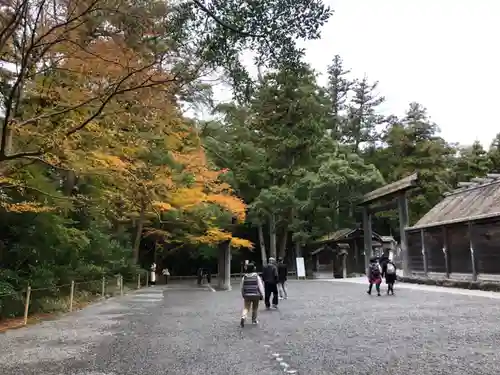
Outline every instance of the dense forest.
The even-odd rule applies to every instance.
[[[337,229],[351,227],[360,221],[356,202],[366,192],[419,170],[422,182],[410,199],[411,218],[414,222],[460,181],[500,170],[500,134],[486,151],[478,142],[468,146],[451,144],[439,136],[439,129],[421,104],[411,102],[404,117],[380,115],[379,106],[385,101],[377,89],[377,82],[366,77],[354,79],[340,57],[333,55],[326,86],[318,84],[318,74],[303,62],[304,53],[294,42],[318,38],[332,11],[318,0],[279,0],[240,3],[236,0],[215,1],[131,2],[124,0],[10,0],[0,9],[0,92],[2,99],[0,157],[0,294],[26,287],[49,287],[77,280],[99,279],[102,275],[131,274],[155,261],[166,260],[173,274],[191,274],[198,266],[212,262],[219,246],[231,246],[234,252],[252,250],[254,259],[285,254]],[[214,105],[212,86],[214,77],[227,83],[235,98],[232,102]],[[376,228],[385,235],[397,228],[396,214],[389,211],[377,218]],[[182,110],[187,105],[212,109],[211,120],[188,118]],[[252,49],[260,74],[253,78],[242,62],[243,53]]]

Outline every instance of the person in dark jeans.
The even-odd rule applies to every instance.
[[[199,268],[197,272],[197,282],[198,286],[201,286],[203,281],[204,273],[204,272],[203,268]]]
[[[270,309],[271,306],[270,299],[271,294],[273,294],[272,305],[274,308],[278,308],[278,291],[277,287],[278,279],[278,271],[275,259],[271,257],[269,260],[268,264],[263,270],[262,276],[264,282],[265,296],[265,304],[267,309]]]
[[[287,280],[287,266],[284,262],[282,258],[278,258],[278,287],[279,295],[281,299],[287,299],[287,290],[286,292],[285,284]]]

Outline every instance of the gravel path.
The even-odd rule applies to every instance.
[[[207,289],[180,288],[166,290],[160,286],[96,305],[58,320],[0,335],[0,374],[75,375],[158,375],[215,374],[219,375],[282,374],[287,372],[306,375],[361,374],[448,374],[498,374],[500,370],[500,355],[494,344],[500,340],[500,303],[497,299],[442,291],[433,292],[403,285],[396,292],[396,296],[367,296],[365,286],[352,282],[310,281],[290,281],[290,299],[281,302],[279,311],[261,311],[259,327],[246,326],[243,330],[238,327],[238,318],[241,302],[237,291],[212,293]]]

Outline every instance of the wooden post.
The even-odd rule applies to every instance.
[[[450,270],[448,252],[448,244],[447,233],[447,229],[444,225],[443,227],[443,232],[442,230],[443,240],[443,252],[445,260],[445,267],[446,277],[449,278],[450,276]]]
[[[230,243],[228,243],[225,247],[224,256],[225,254],[224,260],[225,258],[225,278],[224,276],[225,282],[225,287],[224,289],[229,291],[232,289],[231,286],[231,252]]]
[[[332,273],[332,278],[335,278],[336,274],[336,265],[337,267],[336,261],[337,255],[335,254],[334,253],[333,249],[330,249],[329,247],[326,249],[325,250],[329,251],[330,254],[332,259],[331,261]]]
[[[102,298],[107,298],[105,297],[106,283],[105,276],[102,277],[101,290]]]
[[[231,290],[231,255],[230,244],[231,243],[227,242],[223,243],[219,246],[218,267],[218,287],[223,290]]]
[[[69,312],[72,312],[73,310],[73,306],[74,292],[75,284],[73,280],[71,281],[70,294],[70,301]]]
[[[146,287],[150,286],[149,285],[149,272],[146,272]]]
[[[358,271],[359,263],[358,249],[356,237],[353,241],[354,259],[355,269],[356,267],[355,272],[357,272]]]
[[[342,255],[342,263],[343,271],[343,275],[342,275],[344,279],[347,278],[347,254],[343,254],[345,255]]]
[[[408,225],[409,220],[407,199],[405,194],[403,191],[398,197],[399,222],[400,226],[400,245],[403,257],[403,268],[404,276],[409,276],[410,272],[408,251],[407,240],[405,229]]]
[[[31,286],[29,285],[27,286],[25,303],[24,318],[24,325],[27,325],[28,319],[29,309],[31,294]]]
[[[137,289],[140,289],[141,287],[141,280],[140,273],[138,273],[137,282]]]
[[[363,223],[364,239],[364,243],[365,273],[369,272],[368,271],[369,261],[372,255],[372,235],[371,214],[369,211],[367,206],[363,206]]]
[[[301,244],[298,242],[296,242],[295,245],[295,254],[296,258],[298,257],[302,257],[302,251]]]
[[[472,277],[473,281],[477,281],[477,273],[475,257],[473,242],[472,236],[473,234],[473,227],[472,222],[468,221],[468,232],[470,248],[471,259],[472,267]]]
[[[421,249],[423,261],[424,273],[426,277],[428,274],[428,266],[427,255],[425,249],[425,238],[424,229],[422,229],[420,230],[421,240]]]
[[[120,285],[120,296],[123,296],[124,292],[123,287],[123,276],[121,275],[119,275]]]

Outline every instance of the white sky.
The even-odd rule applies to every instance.
[[[463,144],[470,144],[477,139],[487,147],[496,133],[500,131],[500,125],[495,115],[500,87],[500,0],[324,0],[336,11],[329,22],[323,29],[321,40],[306,43],[306,60],[319,72],[324,72],[335,54],[341,55],[347,68],[351,69],[354,76],[362,77],[365,73],[370,80],[378,80],[380,93],[388,99],[383,106],[384,112],[402,116],[410,101],[418,101],[427,108],[432,120],[439,125],[446,140]],[[217,97],[227,99],[226,95],[219,93]]]

